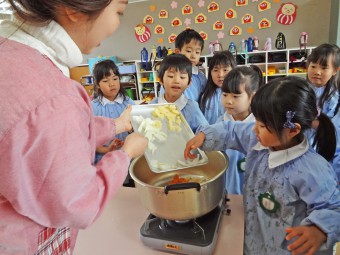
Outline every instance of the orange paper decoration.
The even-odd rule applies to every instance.
[[[254,32],[254,28],[250,27],[247,29],[247,30],[249,34],[252,34]]]
[[[153,12],[156,10],[156,6],[155,5],[151,5],[150,7],[150,11]]]
[[[164,41],[164,39],[162,38],[158,38],[157,42],[160,44],[162,44]]]

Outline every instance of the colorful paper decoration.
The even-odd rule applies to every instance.
[[[233,9],[232,8],[228,9],[225,13],[225,19],[230,19],[238,17],[237,16],[237,12]]]
[[[146,24],[150,24],[154,23],[154,20],[152,16],[148,15],[146,15],[143,20],[143,23]]]
[[[176,17],[172,20],[171,25],[174,27],[181,26],[182,25],[182,21],[177,17]]]
[[[160,44],[162,44],[164,41],[164,39],[162,38],[158,38],[157,42]]]
[[[148,41],[150,39],[151,35],[149,28],[143,24],[138,24],[135,28],[135,35],[137,39],[140,43],[144,43]]]
[[[168,42],[170,43],[174,43],[176,39],[177,35],[172,33],[168,38]]]
[[[154,33],[157,34],[164,34],[164,30],[165,31],[163,26],[159,25],[157,25],[154,30]]]
[[[246,13],[242,18],[242,24],[252,23],[253,21],[253,15],[252,15],[248,13]]]
[[[199,13],[195,18],[195,23],[205,23],[207,22],[207,18],[206,17],[203,13]]]
[[[271,4],[267,1],[262,1],[262,2],[258,4],[258,10],[259,12],[264,11],[270,9],[271,9]]]
[[[259,29],[263,29],[271,27],[271,21],[267,20],[269,19],[263,18],[258,24]]]
[[[242,28],[239,27],[239,26],[235,26],[231,28],[230,31],[230,35],[241,35],[242,33]]]
[[[202,39],[206,41],[208,38],[208,34],[206,32],[202,31],[200,31],[199,34],[201,35]]]
[[[248,5],[248,0],[235,0],[236,2],[236,6],[244,6]]]
[[[213,30],[223,30],[224,28],[224,23],[219,20],[217,21],[213,24]]]
[[[150,11],[153,12],[156,10],[156,6],[155,5],[151,5],[150,7]]]
[[[220,11],[219,10],[219,4],[217,4],[217,3],[213,1],[213,2],[210,3],[207,8],[208,8],[208,12]]]
[[[182,14],[185,15],[192,14],[193,12],[193,8],[188,4],[187,4],[183,6],[182,10]]]
[[[247,30],[249,34],[252,34],[254,32],[254,28],[253,27],[249,27]]]
[[[164,10],[160,10],[158,17],[161,19],[165,19],[168,18],[168,11]]]
[[[291,2],[287,2],[289,3],[282,3],[277,13],[276,18],[278,23],[284,25],[289,25],[293,23],[295,21],[297,13],[297,6]]]
[[[220,30],[217,34],[217,38],[219,39],[223,39],[225,34],[221,31]]]

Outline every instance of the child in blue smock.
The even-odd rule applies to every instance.
[[[218,121],[224,121],[228,120],[231,121],[254,122],[255,118],[251,112],[250,106],[252,98],[258,89],[259,83],[259,75],[250,67],[242,66],[244,67],[237,67],[229,72],[223,82],[222,89],[221,103],[225,111],[224,115]],[[225,152],[229,160],[228,168],[226,172],[226,189],[229,194],[243,194],[243,189],[245,165],[246,159],[245,154],[239,151],[231,149],[227,149]]]
[[[191,63],[184,55],[180,54],[172,54],[164,58],[159,68],[158,72],[158,76],[160,80],[160,84],[164,87],[164,93],[159,96],[158,98],[154,98],[149,104],[174,103],[181,112],[191,128],[195,132],[198,126],[204,124],[202,125],[209,124],[200,110],[197,102],[188,98],[182,93],[187,89],[190,84],[191,80],[191,71],[192,73]]]
[[[318,113],[315,92],[305,79],[301,78],[288,76],[274,79],[259,89],[254,96],[251,103],[251,110],[255,117],[255,123],[226,121],[199,128],[195,137],[188,141],[184,154],[185,158],[192,158],[196,156],[189,152],[199,147],[204,150],[224,150],[228,148],[239,150],[247,155],[244,190],[245,228],[244,255],[264,255],[283,254],[287,255],[296,254],[331,254],[334,243],[340,239],[340,192],[337,178],[334,171],[328,161],[333,157],[335,150],[335,131],[331,121],[324,113]],[[312,123],[317,117],[319,121],[319,125],[316,131],[318,153],[310,146],[304,135],[305,130],[312,128]]]
[[[333,167],[338,177],[338,178],[340,182],[340,111],[338,111],[336,115],[332,118],[332,121],[336,129],[336,139],[337,143],[336,150],[334,158],[332,162]]]
[[[135,105],[134,101],[127,96],[124,89],[120,84],[120,74],[118,68],[115,63],[111,60],[104,60],[97,63],[93,69],[94,85],[94,94],[92,102],[92,106],[94,115],[99,116],[108,117],[113,119],[119,117],[128,105]],[[101,147],[96,148],[95,164],[102,158],[104,154],[110,151],[119,149],[123,144],[124,141],[128,134],[128,132],[124,132],[116,135],[114,140],[109,142]]]
[[[234,58],[232,54],[228,51],[221,52],[216,52],[213,56],[209,61],[209,65],[208,78],[206,85],[203,90],[198,100],[200,108],[203,113],[209,124],[214,124],[220,116],[224,115],[224,109],[221,103],[221,89],[223,81],[226,76],[232,69],[236,67],[236,63]]]
[[[307,59],[307,78],[310,84],[313,85],[317,98],[317,103],[321,110],[330,118],[334,117],[335,109],[338,103],[339,99],[339,93],[337,90],[337,83],[339,82],[340,76],[338,68],[340,65],[340,50],[338,46],[333,44],[323,44],[313,49],[311,53]]]
[[[175,40],[175,48],[174,52],[178,54],[182,54],[187,57],[190,61],[192,66],[192,72],[191,83],[189,87],[184,91],[184,95],[188,98],[198,102],[199,96],[202,92],[207,81],[205,74],[198,68],[198,64],[204,47],[204,41],[198,32],[192,29],[186,29],[177,36]],[[160,94],[164,94],[164,89],[161,87]]]

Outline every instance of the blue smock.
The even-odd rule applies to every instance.
[[[224,113],[224,108],[221,102],[221,96],[222,92],[221,88],[217,88],[216,91],[211,98],[209,98],[205,106],[204,113],[204,115],[207,120],[209,124],[214,124]]]

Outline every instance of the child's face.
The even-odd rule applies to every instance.
[[[219,87],[220,88],[221,88],[223,83],[224,79],[228,73],[232,70],[232,68],[229,64],[228,66],[224,65],[216,65],[211,71],[211,75],[213,83]]]
[[[104,97],[111,101],[113,101],[116,97],[119,92],[120,88],[120,81],[119,76],[115,75],[111,70],[111,75],[106,77],[105,77],[99,81],[99,88],[102,92]]]
[[[162,82],[160,82],[164,87],[165,92],[164,95],[167,102],[172,103],[176,101],[183,93],[186,88],[188,88],[189,84],[189,77],[188,73],[184,73],[179,71],[174,68],[169,68],[169,69],[165,71]]]
[[[326,66],[323,66],[317,63],[311,62],[308,67],[307,72],[308,80],[316,87],[323,87],[328,81],[330,79],[336,74],[337,70],[333,67],[332,63],[332,59],[333,58],[329,57]]]
[[[240,90],[241,94],[228,93],[222,92],[221,101],[224,108],[227,113],[233,116],[234,119],[237,120],[241,121],[248,117],[250,113],[250,105],[252,97],[248,96],[244,88],[244,85],[240,85]]]
[[[196,66],[199,62],[202,50],[202,46],[199,41],[195,40],[191,40],[190,43],[186,44],[184,44],[182,48],[179,52],[179,53],[184,55],[191,61],[192,65],[192,66]]]
[[[256,120],[254,125],[253,130],[260,144],[266,147],[269,147],[276,151],[286,149],[296,145],[296,141],[294,139],[295,135],[299,133],[295,131],[291,131],[290,129],[285,129],[283,130],[281,140],[280,139],[278,135],[274,132],[269,131],[267,128],[261,121]]]

